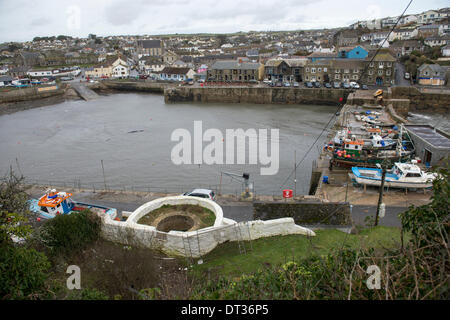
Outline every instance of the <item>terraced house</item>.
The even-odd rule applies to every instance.
[[[363,74],[365,64],[365,60],[357,59],[339,59],[335,60],[332,60],[329,67],[329,77],[331,82],[342,82],[347,83],[352,82],[356,82],[360,81]]]
[[[283,82],[287,81],[290,82],[294,81],[299,82],[303,81],[303,69],[309,59],[272,59],[267,61],[264,66],[264,75],[265,79],[273,81],[273,82],[278,81]]]
[[[329,82],[330,80],[329,74],[330,70],[329,70],[332,60],[318,60],[316,61],[307,63],[307,64],[304,69],[304,73],[303,77],[304,81],[309,82]]]
[[[261,63],[246,62],[236,61],[232,60],[230,61],[217,61],[208,69],[207,74],[207,81],[219,81],[242,82],[252,82],[256,81],[261,80],[264,74],[264,67]]]

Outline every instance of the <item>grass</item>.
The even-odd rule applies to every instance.
[[[140,224],[144,224],[152,226],[155,220],[162,215],[169,213],[182,213],[190,215],[194,215],[198,217],[201,223],[198,227],[198,229],[209,227],[213,226],[215,222],[216,217],[214,213],[210,210],[206,208],[200,206],[192,205],[165,205],[153,211],[141,218],[138,222]]]
[[[324,255],[340,249],[346,246],[352,248],[368,247],[383,248],[399,246],[401,242],[401,232],[399,228],[379,227],[366,229],[357,234],[346,234],[337,230],[318,230],[315,237],[309,238],[305,236],[299,235],[280,236],[255,240],[251,242],[242,242],[240,246],[244,245],[247,250],[247,254],[240,254],[237,242],[230,242],[220,245],[214,250],[203,258],[204,263],[200,265],[196,264],[193,268],[195,274],[207,273],[209,269],[214,273],[220,273],[221,275],[234,277],[243,274],[249,274],[258,270],[266,266],[273,266],[285,263],[293,260],[298,261],[312,255]]]

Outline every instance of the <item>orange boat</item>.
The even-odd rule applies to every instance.
[[[34,199],[30,200],[30,211],[37,213],[43,218],[47,219],[52,218],[58,215],[71,213],[88,209],[95,212],[108,214],[114,219],[117,214],[117,210],[113,208],[108,208],[106,207],[76,202],[71,199],[72,195],[71,193],[63,192],[58,192],[54,189],[47,191],[45,195],[38,199]]]

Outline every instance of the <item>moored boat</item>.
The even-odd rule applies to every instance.
[[[45,195],[38,199],[33,199],[29,200],[30,206],[30,211],[39,214],[40,218],[49,219],[53,218],[59,215],[70,214],[75,212],[79,212],[87,209],[94,212],[107,214],[113,219],[115,219],[117,215],[117,211],[115,208],[111,208],[95,205],[78,202],[71,199],[72,195],[71,193],[63,192],[58,192],[54,189],[47,191]]]
[[[393,188],[409,188],[422,189],[431,188],[434,180],[437,176],[437,174],[424,172],[414,163],[395,163],[394,167],[386,172],[385,181],[385,186]],[[380,186],[382,179],[382,169],[377,168],[357,167],[353,167],[351,173],[349,173],[350,177],[357,183],[361,185]]]

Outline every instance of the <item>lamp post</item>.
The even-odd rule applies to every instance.
[[[385,159],[386,160],[383,160],[382,164],[377,164],[377,167],[381,169],[382,171],[382,176],[380,189],[378,205],[377,204],[377,209],[375,221],[375,226],[378,226],[379,218],[380,213],[383,201],[383,197],[385,181],[386,176],[387,168],[390,163],[389,160]]]

